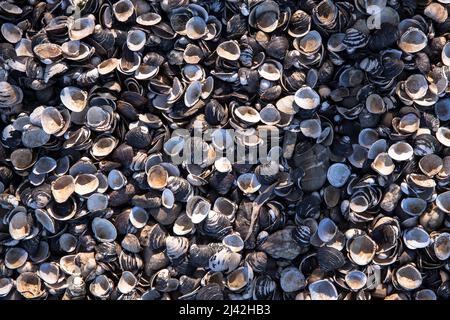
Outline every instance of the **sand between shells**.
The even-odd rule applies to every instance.
[[[14,0],[0,1],[0,299],[265,300],[433,300],[450,298],[450,86],[450,0],[273,1],[269,0],[171,0],[155,1],[133,0]],[[267,151],[256,158],[247,157],[256,149]],[[262,134],[268,132],[276,139],[266,140]],[[200,161],[193,161],[192,154],[200,154]]]

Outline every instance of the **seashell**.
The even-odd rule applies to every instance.
[[[130,212],[129,219],[130,223],[135,227],[139,229],[144,227],[146,224],[148,220],[149,216],[146,210],[140,207],[136,206],[132,207]]]
[[[126,41],[128,49],[132,51],[140,51],[145,45],[147,41],[145,32],[141,30],[132,30],[128,32]]]
[[[89,290],[92,295],[100,299],[105,299],[110,295],[112,290],[113,290],[113,283],[111,279],[104,275],[99,275],[95,277],[95,278],[91,283],[89,287]]]
[[[436,133],[436,137],[439,142],[446,147],[449,147],[450,145],[450,129],[449,129],[445,127],[440,127]]]
[[[183,215],[178,216],[174,223],[173,228],[174,233],[179,236],[187,235],[192,233],[196,230],[194,225],[190,218],[185,214],[181,214]]]
[[[9,222],[9,233],[13,239],[17,240],[21,240],[25,238],[30,234],[32,225],[31,227],[32,222],[26,212],[16,212],[11,218]]]
[[[359,30],[354,28],[350,28],[346,30],[344,40],[343,38],[342,42],[347,48],[347,50],[351,51],[357,48],[361,48],[366,46],[369,40],[366,34],[365,34]]]
[[[142,250],[140,245],[139,240],[135,235],[129,233],[127,234],[126,234],[121,243],[122,248],[127,251],[133,253],[137,253],[141,251]]]
[[[68,110],[75,112],[79,112],[83,111],[86,106],[87,102],[87,98],[88,96],[86,92],[78,88],[68,86],[70,87],[66,87],[61,91],[60,96],[61,101]]]
[[[439,260],[444,261],[448,259],[450,255],[450,234],[446,232],[443,232],[438,235],[434,240],[433,246],[434,252],[436,256]]]
[[[55,263],[53,262],[47,263],[48,262],[40,264],[39,269],[37,273],[38,275],[45,283],[50,284],[56,284],[58,281],[60,277],[60,270],[59,266]]]
[[[258,180],[256,176],[256,175],[248,173],[244,173],[237,178],[237,184],[240,190],[246,194],[251,194],[256,192],[260,189],[261,185]]]
[[[4,297],[8,295],[11,291],[14,285],[12,280],[10,278],[4,277],[0,279],[0,297]]]
[[[62,56],[62,50],[60,46],[56,44],[48,43],[42,43],[37,45],[33,48],[34,55],[35,54],[39,59],[39,60],[45,64],[51,64]]]
[[[114,4],[112,8],[113,8],[114,17],[120,22],[127,22],[135,12],[135,9],[133,3],[129,0],[120,0]]]
[[[265,1],[261,2],[254,6],[251,10],[249,16],[249,23],[251,27],[257,28],[262,31],[268,33],[273,32],[277,28],[280,15],[279,5],[275,2],[270,0]]]
[[[422,98],[426,95],[428,88],[428,83],[426,79],[423,75],[418,74],[414,74],[414,75],[409,76],[405,82],[405,91],[408,95],[410,97],[413,99],[418,99]]]
[[[209,268],[213,271],[225,271],[230,272],[236,269],[241,261],[241,255],[232,251],[228,249],[223,249],[215,253],[211,256],[208,263]]]
[[[371,262],[375,255],[376,248],[376,244],[369,236],[365,235],[360,235],[350,240],[348,250],[350,258],[358,265],[366,265]]]
[[[185,144],[185,139],[180,136],[176,136],[169,139],[169,140],[164,143],[164,152],[170,156],[172,157],[175,156],[180,155],[180,154],[183,149]]]
[[[162,21],[160,20],[162,19],[160,15],[156,13],[152,12],[147,12],[140,15],[136,18],[136,22],[141,25],[146,26],[152,26],[157,24]]]
[[[450,43],[447,42],[442,49],[441,56],[442,63],[447,66],[450,66]]]
[[[439,209],[446,213],[450,213],[450,192],[448,191],[441,193],[437,196],[436,200],[436,204]]]
[[[327,177],[328,180],[331,185],[337,188],[344,186],[350,176],[351,172],[348,166],[344,164],[339,163],[335,163],[328,168]]]
[[[445,99],[441,99],[435,104],[434,108],[436,116],[442,121],[446,121],[450,120],[450,99],[449,99],[443,98]]]
[[[223,300],[224,298],[220,285],[215,283],[211,283],[199,289],[196,294],[196,300]]]
[[[317,138],[316,139],[320,137],[322,132],[321,124],[320,120],[316,119],[306,119],[308,120],[303,120],[300,124],[300,129],[303,135],[307,137],[313,138]]]
[[[168,183],[168,175],[167,171],[161,166],[159,165],[155,165],[150,168],[150,169],[147,174],[147,181],[149,186],[153,189],[160,190],[166,187]]]
[[[120,292],[124,294],[127,294],[134,290],[134,289],[138,282],[134,274],[128,271],[124,271],[121,276],[118,283],[117,287]]]
[[[261,77],[262,78],[271,81],[276,81],[280,79],[281,78],[282,68],[281,64],[280,64],[276,61],[272,61],[266,60],[266,62],[260,65],[258,69],[258,73]]]
[[[320,268],[324,272],[328,272],[333,271],[342,267],[345,263],[345,259],[343,254],[338,250],[334,248],[330,247],[320,247],[317,252],[317,258]],[[319,226],[320,228],[320,223]]]
[[[325,243],[331,241],[337,233],[338,229],[334,222],[330,219],[329,218],[325,218],[320,221],[317,231],[317,234],[320,239]]]
[[[174,208],[173,207],[175,202],[175,198],[173,192],[169,189],[164,189],[162,193],[161,200],[162,205],[168,209]]]
[[[196,40],[202,38],[206,35],[207,29],[206,23],[205,22],[202,18],[198,16],[194,16],[187,21],[185,28],[187,37],[191,39]]]
[[[176,237],[172,236],[168,236],[165,241],[166,243],[166,252],[169,259],[174,265],[178,264],[184,257],[188,250],[189,246],[189,242],[187,238],[178,236]]]
[[[7,22],[3,23],[0,29],[2,36],[9,42],[13,44],[14,44],[20,41],[22,37],[22,29],[21,29],[17,26],[11,23]]]
[[[193,196],[188,199],[186,206],[186,212],[187,216],[191,219],[194,224],[197,224],[203,221],[208,216],[209,212],[211,209],[211,205],[205,198],[198,196]]]
[[[51,187],[52,194],[56,202],[61,203],[62,203],[66,202],[69,198],[75,191],[75,181],[72,176],[66,175],[64,175],[59,177],[54,181],[52,182]]]
[[[374,160],[371,165],[372,169],[379,173],[380,174],[385,176],[389,175],[394,171],[395,167],[395,166],[392,160],[388,154],[388,153],[383,152],[378,154]]]
[[[432,177],[439,173],[442,169],[443,165],[443,161],[440,157],[433,154],[428,154],[423,157],[419,162],[419,167],[422,172],[426,175],[430,177]]]
[[[420,51],[427,46],[427,40],[426,36],[423,31],[417,28],[411,27],[405,32],[401,36],[399,40],[398,45],[404,52],[409,53],[415,53]]]
[[[357,270],[351,270],[345,277],[345,281],[348,286],[351,290],[356,291],[360,290],[365,287],[368,279],[365,273],[361,271]]]
[[[61,249],[62,250],[69,253],[74,251],[76,248],[76,247],[78,240],[74,235],[67,233],[63,233],[59,238],[59,245]]]
[[[437,297],[433,290],[427,289],[423,289],[421,290],[420,290],[415,293],[415,300],[437,300]]]
[[[239,252],[243,250],[244,246],[244,242],[239,234],[235,233],[237,234],[230,234],[226,236],[222,239],[222,243],[232,251],[235,252]]]
[[[305,12],[301,10],[296,10],[298,11],[293,12],[291,16],[290,21],[288,32],[288,34],[292,36],[293,37],[301,37],[308,33],[310,29],[311,25],[311,17]]]
[[[337,300],[338,298],[338,294],[336,289],[332,282],[326,279],[324,280],[319,280],[309,284],[308,288],[311,296],[311,300]]]
[[[294,99],[295,102],[300,108],[308,110],[315,109],[320,103],[320,99],[319,95],[311,88],[306,86],[297,90],[295,94]]]
[[[431,241],[429,236],[427,232],[421,228],[416,227],[408,230],[404,232],[403,240],[405,244],[408,248],[413,250],[427,247],[430,243]]]
[[[226,41],[219,44],[217,47],[216,51],[218,56],[224,59],[234,61],[238,60],[241,54],[241,51],[237,42],[238,41],[231,40],[230,41]]]
[[[4,262],[6,267],[10,269],[17,269],[23,266],[26,262],[28,258],[28,252],[21,248],[13,247],[6,252]]]
[[[424,15],[432,19],[436,22],[440,23],[444,23],[447,19],[448,17],[448,13],[446,8],[442,5],[438,3],[430,3],[424,10]]]
[[[239,119],[245,123],[254,124],[260,121],[261,120],[260,115],[258,111],[251,107],[243,106],[239,106],[241,107],[236,108],[234,113],[238,119]]]
[[[127,181],[125,177],[119,170],[113,169],[108,174],[108,184],[110,188],[114,190],[118,190],[125,186],[127,182]]]
[[[420,273],[417,269],[413,264],[407,264],[397,269],[394,273],[394,278],[396,282],[402,289],[407,290],[412,290],[416,289],[421,286],[422,282],[422,277]]]
[[[305,277],[301,272],[300,270],[294,267],[289,267],[284,269],[283,269],[280,275],[280,285],[284,292],[294,292],[302,289],[306,286],[306,282]]]
[[[93,219],[91,227],[95,237],[98,241],[103,242],[110,242],[115,240],[117,236],[117,231],[115,227],[111,222],[106,219],[96,217],[96,218]]]
[[[394,160],[397,161],[406,161],[412,158],[413,154],[413,149],[409,143],[401,141],[396,143],[395,143],[389,147],[388,152],[388,156]]]
[[[45,294],[45,290],[43,290],[41,282],[39,278],[36,273],[32,272],[23,272],[17,277],[16,282],[16,289],[21,295],[27,299],[37,299]]]
[[[99,185],[99,182],[98,177],[92,174],[80,174],[75,178],[74,185],[75,183],[74,189],[75,193],[79,194],[80,195],[85,195],[89,194],[93,192],[97,189]]]
[[[280,122],[281,118],[280,112],[273,105],[269,104],[260,111],[260,115],[261,121],[262,122],[267,125],[275,125]]]
[[[386,105],[383,99],[380,95],[376,94],[372,94],[367,97],[365,104],[366,108],[370,113],[375,114],[382,114],[387,111],[386,110]]]
[[[251,268],[247,265],[244,265],[244,267],[241,267],[233,271],[227,276],[226,283],[227,288],[231,290],[232,291],[237,291],[241,290],[250,283],[252,282],[253,278],[253,272]]]
[[[52,158],[44,156],[44,157],[39,158],[35,164],[32,172],[36,174],[44,174],[52,172],[57,166],[57,162]]]
[[[87,15],[89,16],[79,18],[74,21],[73,22],[69,27],[69,31],[68,32],[71,41],[79,40],[83,39],[94,33],[95,23],[95,19],[93,15]]]

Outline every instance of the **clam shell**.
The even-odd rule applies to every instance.
[[[361,271],[357,270],[351,270],[345,277],[345,281],[346,283],[352,290],[357,291],[365,287],[365,286],[367,282],[367,277],[365,273]]]
[[[413,250],[427,247],[431,242],[430,236],[429,235],[424,229],[417,227],[405,231],[403,238],[403,240],[405,244],[408,248]]]
[[[132,51],[140,51],[145,45],[147,40],[145,32],[141,30],[132,30],[128,32],[126,41],[128,49]]]
[[[80,195],[86,195],[91,193],[95,191],[99,186],[99,181],[96,175],[90,174],[80,174],[75,178],[74,185],[75,183],[74,192]]]
[[[386,176],[391,174],[395,169],[395,165],[392,160],[388,154],[388,153],[383,152],[378,154],[374,160],[371,165],[372,169],[373,169],[380,174]]]
[[[218,56],[224,59],[233,61],[238,60],[241,54],[241,52],[238,44],[237,41],[231,40],[230,41],[226,41],[219,44],[217,47],[216,51]]]
[[[168,174],[167,172],[162,166],[158,165],[153,165],[147,173],[147,181],[149,186],[153,189],[160,190],[166,187],[168,182]]]
[[[83,111],[87,104],[87,96],[88,98],[87,92],[84,91],[76,87],[74,87],[68,86],[70,87],[66,87],[61,91],[60,96],[61,101],[68,110],[75,112],[79,112]]]
[[[21,295],[27,299],[33,299],[42,296],[45,292],[42,287],[41,281],[37,274],[33,272],[22,272],[16,280],[16,289]]]
[[[389,147],[388,152],[389,157],[396,161],[406,161],[410,159],[413,155],[413,149],[409,143],[400,141],[400,142],[395,143]]]
[[[412,290],[416,289],[421,286],[422,282],[422,276],[415,266],[411,264],[407,264],[397,269],[394,274],[395,279],[399,286],[405,290]]]
[[[420,29],[411,27],[405,32],[401,36],[398,45],[404,52],[409,53],[415,53],[420,51],[427,46],[427,38],[425,34]]]
[[[280,285],[284,292],[294,292],[302,289],[306,286],[306,282],[305,277],[298,268],[293,267],[284,268],[280,275]]]
[[[324,280],[319,280],[309,284],[308,288],[311,296],[311,300],[337,300],[338,298],[338,294],[336,289],[332,282],[326,279]]]
[[[11,218],[9,222],[9,233],[13,239],[17,240],[21,240],[25,238],[30,234],[31,230],[32,227],[30,218],[26,212],[16,212]]]
[[[26,262],[28,258],[28,252],[21,248],[11,248],[6,252],[4,262],[6,267],[10,269],[17,269],[23,266]]]
[[[51,262],[50,263],[46,262],[41,264],[40,264],[38,272],[37,272],[39,276],[45,283],[50,284],[56,284],[58,281],[60,277],[60,269],[57,263]]]
[[[350,176],[351,172],[350,168],[346,165],[341,163],[335,163],[328,168],[327,177],[329,183],[333,186],[337,188],[344,186]]]
[[[374,257],[377,245],[369,236],[365,235],[361,235],[354,238],[350,240],[348,249],[350,258],[358,265],[366,265],[370,263]]]
[[[134,206],[136,207],[132,207],[130,212],[129,219],[130,223],[135,227],[139,229],[144,227],[146,224],[149,218],[149,216],[146,210],[140,207]]]
[[[294,100],[297,106],[303,109],[307,110],[311,110],[316,108],[320,103],[320,98],[318,94],[311,88],[307,86],[306,86],[297,90],[294,97]]]
[[[342,267],[345,263],[345,258],[343,254],[338,250],[334,248],[328,247],[320,247],[317,252],[317,258],[320,268],[324,272],[328,272],[333,271]]]
[[[103,242],[110,242],[115,240],[117,236],[117,231],[115,227],[111,222],[106,219],[95,217],[97,218],[94,218],[91,225],[94,235],[98,241]]]
[[[75,181],[73,177],[68,175],[64,175],[60,177],[59,177],[53,182],[52,183],[51,188],[52,194],[56,202],[61,203],[66,202],[69,198],[75,191]]]
[[[438,235],[434,240],[433,246],[434,250],[434,252],[437,258],[442,261],[446,261],[450,256],[450,234],[446,232],[443,232]]]
[[[117,287],[120,292],[124,294],[127,294],[131,292],[135,287],[137,285],[138,281],[132,272],[126,271],[124,271],[121,276],[118,283]]]

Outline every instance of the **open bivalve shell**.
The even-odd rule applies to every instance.
[[[97,240],[101,242],[110,242],[115,240],[117,236],[117,232],[116,228],[111,222],[106,219],[97,217],[93,219],[92,224],[91,223],[92,230]]]
[[[416,267],[412,264],[408,264],[401,267],[394,271],[394,279],[397,284],[403,289],[408,291],[410,290],[414,290],[421,286],[423,279],[421,274]]]
[[[324,280],[319,280],[309,284],[308,288],[311,296],[311,300],[337,300],[338,298],[338,294],[336,288],[330,280],[326,279]]]

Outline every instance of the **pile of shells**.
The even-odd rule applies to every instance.
[[[450,17],[448,0],[407,1],[385,0],[244,0],[111,0],[0,0],[0,299],[9,299],[260,300],[369,300],[423,300],[450,299]],[[240,157],[263,145],[269,152],[245,163]],[[261,132],[271,132],[278,138],[268,143]],[[201,160],[193,163],[190,155],[201,153]]]

